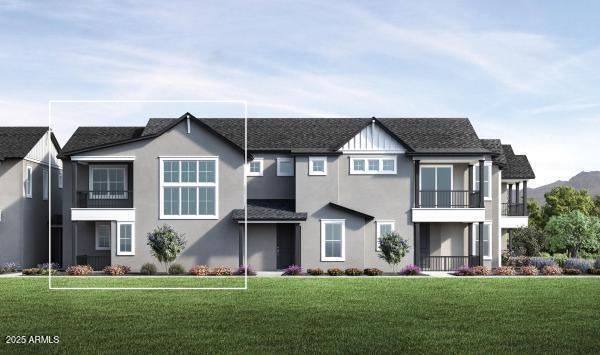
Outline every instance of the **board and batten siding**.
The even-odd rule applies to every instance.
[[[405,151],[404,147],[393,137],[389,135],[386,131],[377,124],[373,123],[363,129],[346,143],[340,150],[345,153],[360,152],[370,152],[393,153],[404,153]]]
[[[55,168],[62,169],[62,161],[57,158],[58,153],[56,148],[52,142],[50,136],[50,132],[47,132],[36,144],[26,156],[25,159],[44,164],[47,164],[49,160],[49,154],[51,158],[51,165]]]

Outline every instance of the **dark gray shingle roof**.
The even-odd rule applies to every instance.
[[[39,141],[49,129],[48,127],[0,127],[0,161],[9,158],[16,158],[20,159],[24,158]]]
[[[63,148],[63,154],[69,154],[70,152],[74,152],[93,147],[100,147],[108,144],[112,144],[120,142],[126,142],[132,139],[139,138],[144,130],[144,127],[79,127],[73,134]]]
[[[506,167],[502,170],[502,179],[535,179],[535,174],[526,156],[524,155],[515,155],[511,145],[502,145],[503,152],[507,163]]]
[[[307,213],[300,213],[295,211],[295,200],[291,199],[248,199],[248,220],[253,221],[267,220],[272,221],[303,221],[307,219]],[[232,213],[233,220],[241,221],[245,219],[244,213],[244,209],[235,209]]]
[[[342,211],[362,217],[368,220],[371,220],[375,218],[375,217],[348,207],[340,205],[336,203],[331,202],[330,201],[329,206]]]
[[[502,144],[500,139],[481,139],[481,142],[484,147],[496,155],[493,158],[493,163],[494,163],[504,168],[507,164],[505,155],[503,153]]]

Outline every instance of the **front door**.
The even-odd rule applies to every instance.
[[[277,269],[285,269],[290,265],[294,264],[294,254],[295,250],[294,245],[294,224],[277,224]]]

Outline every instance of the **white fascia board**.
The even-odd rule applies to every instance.
[[[108,162],[115,161],[133,161],[135,160],[135,156],[72,156],[71,159],[73,161],[110,161]]]
[[[528,216],[501,216],[500,219],[500,228],[507,229],[511,229],[523,227],[527,227],[528,225]]]
[[[71,221],[116,221],[135,222],[135,208],[71,208]]]
[[[412,208],[412,221],[420,223],[439,222],[455,222],[464,223],[485,222],[485,208]]]
[[[413,156],[412,159],[415,160],[420,160],[421,163],[443,163],[466,164],[477,164],[481,160],[486,160],[486,156],[470,156],[466,157],[438,156]]]

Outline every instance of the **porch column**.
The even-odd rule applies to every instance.
[[[474,249],[473,244],[473,224],[469,222],[468,227],[468,254],[467,252],[468,258],[468,263],[467,263],[469,267],[474,266],[472,265],[473,249]]]
[[[508,184],[508,201],[507,201],[509,205],[512,204],[513,184],[511,183],[512,184]]]
[[[469,164],[468,169],[468,207],[472,207],[476,204],[474,203],[476,202],[472,201],[473,191],[473,165]]]
[[[78,233],[77,226],[78,222],[76,222],[78,221],[72,222],[72,254],[73,256],[71,265],[77,265],[77,247]]]
[[[239,223],[239,265],[246,265],[244,258],[245,254],[244,232],[244,229],[245,223]]]
[[[523,214],[524,216],[528,216],[527,196],[527,180],[524,180],[523,183]]]
[[[521,203],[520,198],[520,183],[518,182],[516,183],[515,198],[515,202],[518,206],[519,203]]]
[[[420,248],[420,223],[414,223],[414,255],[415,265],[416,265],[420,267],[421,263]]]
[[[484,224],[483,222],[479,222],[478,234],[479,242],[478,248],[479,250],[479,265],[483,266],[484,264],[484,251],[483,244],[484,246],[483,239]]]
[[[72,175],[72,184],[71,188],[72,192],[72,206],[70,207],[79,207],[77,203],[78,203],[77,189],[78,183],[78,176],[77,172],[78,172],[77,166],[77,162],[72,161],[71,163]]]
[[[414,163],[414,170],[415,168],[414,174],[414,178],[415,180],[414,185],[415,189],[414,194],[415,207],[418,208],[420,207],[420,160],[415,160]]]
[[[484,207],[484,189],[483,185],[484,177],[484,165],[485,161],[483,160],[479,160],[479,190],[480,194],[479,199],[479,207],[482,208]]]
[[[512,255],[513,246],[512,245],[512,236],[513,232],[512,228],[508,230],[508,249],[510,254]]]

